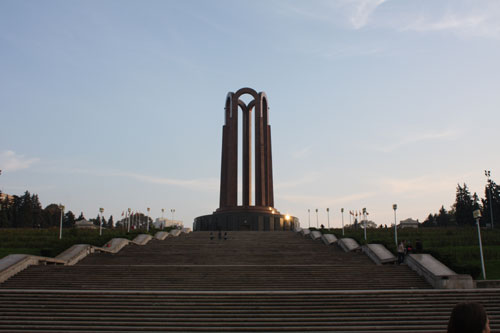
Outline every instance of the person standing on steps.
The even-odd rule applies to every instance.
[[[221,230],[219,228],[218,235],[218,239],[221,240],[222,236]]]
[[[397,248],[398,260],[398,265],[399,265],[404,262],[405,254],[405,241],[403,240],[402,239]]]
[[[478,303],[459,303],[453,308],[448,325],[447,333],[490,333],[489,319],[482,305]]]
[[[227,240],[227,232],[224,232],[224,240]]]
[[[213,232],[210,232],[210,236],[209,234],[210,238],[210,240],[213,240],[214,237]]]

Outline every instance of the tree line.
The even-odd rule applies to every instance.
[[[489,179],[485,187],[484,198],[480,199],[477,193],[471,194],[466,183],[462,185],[458,184],[456,190],[456,198],[454,203],[448,211],[442,205],[437,214],[429,214],[423,224],[424,227],[440,226],[441,227],[456,226],[462,226],[475,225],[476,222],[473,216],[474,210],[478,209],[481,211],[480,226],[492,226],[491,215],[493,212],[494,226],[500,224],[500,186],[496,184],[493,180]]]
[[[0,202],[0,228],[40,228],[59,227],[61,219],[62,208],[57,204],[51,203],[43,209],[37,194],[31,194],[28,190],[21,196],[5,196]],[[67,228],[74,227],[76,221],[84,220],[85,218],[82,212],[77,218],[71,210],[64,213],[62,220],[63,227]],[[103,226],[109,228],[113,228],[113,216],[110,216],[108,220],[98,216],[88,220],[95,225],[99,225],[101,219]]]

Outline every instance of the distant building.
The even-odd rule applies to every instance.
[[[97,229],[98,227],[96,226],[91,222],[84,219],[75,222],[75,227],[79,229]]]
[[[399,226],[399,228],[403,229],[404,228],[413,228],[417,229],[419,227],[419,223],[418,219],[416,220],[414,220],[410,218],[408,218],[408,219],[400,221]]]
[[[14,196],[3,193],[0,193],[0,203],[4,202],[6,199],[10,205],[14,200]]]
[[[170,220],[166,218],[156,218],[155,222],[153,223],[154,227],[158,229],[162,229],[166,227],[174,227],[181,228],[183,227],[183,223],[182,221]]]

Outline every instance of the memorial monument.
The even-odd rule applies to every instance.
[[[243,230],[266,231],[278,231],[291,230],[298,225],[298,218],[282,214],[274,208],[274,199],[272,165],[271,132],[268,116],[269,112],[267,95],[263,92],[258,93],[250,88],[243,88],[234,93],[230,91],[227,95],[225,105],[225,121],[222,134],[222,154],[220,188],[220,206],[212,215],[206,215],[195,218],[192,230],[225,230],[232,231]],[[242,113],[242,192],[241,205],[238,205],[238,141],[239,113],[240,109]],[[255,125],[254,157],[255,161],[255,196],[252,195],[252,112],[254,113]],[[247,104],[239,98],[245,95],[250,95],[252,100]]]

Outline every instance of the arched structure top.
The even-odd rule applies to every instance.
[[[245,94],[249,94],[250,95],[255,99],[259,98],[258,97],[258,93],[255,90],[251,88],[246,87],[239,89],[235,94],[234,92],[234,97],[238,98],[243,95]]]

